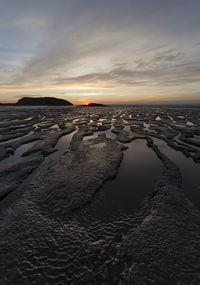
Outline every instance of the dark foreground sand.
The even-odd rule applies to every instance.
[[[89,108],[44,108],[4,108],[0,110],[0,214],[0,284],[188,284],[200,284],[200,212],[187,197],[181,189],[181,173],[177,165],[165,155],[154,142],[154,138],[161,139],[174,149],[181,152],[198,166],[200,159],[200,118],[198,109],[173,109],[121,107]],[[94,203],[98,203],[96,194],[103,190],[102,185],[116,176],[125,151],[130,142],[142,138],[162,162],[162,172],[155,186],[144,198],[139,209],[113,217],[112,221],[102,221],[98,219],[89,222],[84,211]],[[59,149],[59,140],[65,137],[70,139],[65,150]],[[26,146],[19,156],[15,154]],[[100,136],[93,136],[98,130]]]

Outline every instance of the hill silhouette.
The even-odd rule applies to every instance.
[[[70,102],[66,100],[52,97],[35,97],[37,98],[29,97],[23,97],[17,101],[16,105],[29,106],[72,106],[74,105]]]

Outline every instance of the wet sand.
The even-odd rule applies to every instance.
[[[0,284],[196,284],[200,283],[199,267],[200,259],[200,244],[199,240],[200,230],[200,179],[199,175],[200,151],[200,122],[199,109],[181,108],[119,107],[83,107],[45,108],[1,107],[0,112],[0,258]]]

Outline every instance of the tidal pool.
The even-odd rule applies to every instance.
[[[177,151],[170,147],[168,145],[166,142],[160,139],[154,138],[152,137],[153,140],[155,144],[159,147],[160,151],[164,154],[175,163],[180,169],[182,176],[182,188],[184,192],[186,195],[194,205],[196,208],[200,210],[200,164],[196,163],[192,160],[192,158],[185,157],[180,151]]]
[[[19,160],[21,158],[22,158],[23,153],[24,153],[28,150],[36,143],[37,143],[38,140],[36,140],[34,141],[29,143],[23,144],[17,148],[13,155],[11,155],[5,159],[0,161],[0,164],[3,164],[13,162]]]
[[[115,179],[107,182],[103,186],[96,195],[93,202],[83,211],[86,218],[94,220],[98,219],[104,221],[112,220],[114,218],[122,214],[127,214],[138,209],[139,206],[145,195],[152,192],[162,168],[162,164],[153,151],[146,144],[146,140],[138,139],[128,144],[127,143],[128,149],[124,151],[124,156],[117,175]]]
[[[26,135],[21,136],[17,136],[16,138],[11,139],[0,142],[0,146],[1,145],[9,143],[14,142],[26,137],[31,135],[35,133],[33,131],[29,131]]]
[[[97,131],[92,134],[94,135],[86,136],[83,138],[83,141],[86,141],[90,139],[94,139],[98,137],[98,135],[102,134],[106,134],[106,137],[111,139],[115,139],[116,137],[116,135],[112,132],[112,128],[109,129],[104,131]]]
[[[55,147],[56,151],[46,157],[45,160],[47,162],[55,160],[57,161],[69,148],[70,144],[71,141],[73,136],[77,131],[77,130],[74,131],[68,134],[61,137],[58,141]]]

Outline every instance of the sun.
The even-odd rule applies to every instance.
[[[83,104],[86,106],[88,106],[88,103]]]

